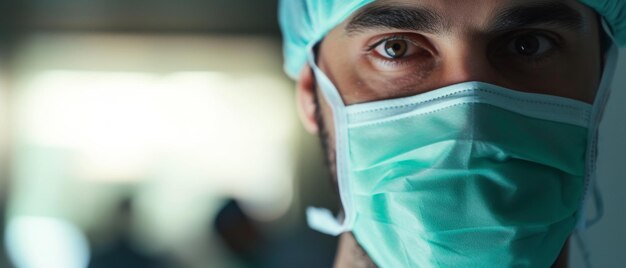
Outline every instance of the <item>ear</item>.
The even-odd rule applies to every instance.
[[[319,130],[318,122],[315,117],[316,110],[319,108],[315,102],[316,85],[312,70],[307,64],[300,73],[296,86],[296,100],[299,117],[305,129],[312,134],[317,134]]]

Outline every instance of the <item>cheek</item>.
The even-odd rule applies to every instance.
[[[599,40],[596,38],[590,38],[587,40],[579,40],[575,42],[569,42],[575,45],[565,50],[548,63],[541,66],[529,67],[514,69],[501,68],[507,71],[501,71],[502,76],[506,82],[505,87],[527,92],[545,94],[563,97],[582,101],[588,103],[593,103],[596,91],[599,83],[600,75],[601,63],[598,45],[589,40]]]
[[[541,70],[541,73],[527,76],[519,76],[514,79],[511,79],[506,87],[526,92],[544,94],[574,99],[588,103],[593,103],[594,98],[598,83],[598,75],[595,68],[590,68],[595,64],[582,64],[578,62],[572,62],[571,64],[549,69]]]
[[[602,73],[602,57],[600,45],[600,35],[601,27],[598,23],[598,18],[592,10],[576,2],[575,5],[581,6],[581,11],[587,24],[584,32],[574,38],[576,40],[570,43],[570,49],[567,50],[568,54],[565,66],[563,67],[564,73],[560,76],[564,85],[568,84],[572,94],[576,94],[575,98],[589,103],[593,103],[600,81]]]
[[[340,93],[345,104],[348,105],[380,99],[383,97],[380,88],[382,88],[381,84],[385,82],[379,74],[374,74],[364,78],[359,71],[361,69],[367,68],[366,63],[357,58],[355,59],[349,59],[338,57],[328,60],[329,66],[329,71],[327,74]]]
[[[318,89],[318,94],[319,98],[318,100],[320,112],[319,116],[322,118],[317,118],[318,124],[322,124],[320,131],[326,132],[318,134],[324,136],[325,136],[329,139],[328,143],[331,148],[334,148],[335,134],[333,115],[332,110],[324,98],[321,92],[320,93]]]
[[[601,73],[601,56],[599,50],[599,46],[596,41],[595,43],[588,40],[598,40],[597,36],[594,38],[591,37],[586,40],[581,40],[580,45],[576,50],[569,53],[562,66],[556,70],[551,74],[554,78],[554,84],[563,86],[554,89],[558,95],[583,101],[592,104],[600,81]]]
[[[571,69],[568,75],[563,75],[563,84],[569,83],[572,93],[576,95],[574,98],[584,101],[588,103],[593,103],[598,86],[599,85],[601,64],[599,57],[585,57],[581,56],[571,64]]]

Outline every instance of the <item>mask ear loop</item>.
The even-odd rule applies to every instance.
[[[584,230],[591,225],[596,223],[601,217],[603,213],[603,208],[601,198],[601,194],[596,182],[596,178],[597,172],[596,168],[598,145],[598,131],[605,107],[608,101],[610,93],[610,88],[616,67],[618,55],[618,50],[607,24],[603,19],[602,23],[605,33],[610,39],[613,42],[606,52],[602,78],[594,102],[591,117],[591,122],[589,127],[587,156],[586,157],[586,165],[585,188],[584,192],[578,220],[577,229]],[[586,212],[586,205],[589,199],[589,194],[593,194],[594,203],[596,214],[593,219],[587,221]]]
[[[593,170],[593,174],[590,181],[591,185],[591,196],[592,196],[595,209],[595,214],[593,218],[589,219],[585,219],[585,228],[588,228],[594,225],[600,221],[604,215],[604,203],[602,197],[601,191],[598,185],[597,176],[597,160],[599,129],[599,125],[596,129],[596,138],[594,146],[596,147],[594,155]],[[607,104],[610,97],[610,90],[607,90],[601,103],[599,103],[599,107],[603,107],[599,110],[597,122],[599,124],[603,116],[605,108]],[[614,57],[617,58],[617,55]]]
[[[314,42],[307,48],[309,65],[314,72],[315,76],[323,97],[328,103],[332,111],[334,121],[335,133],[335,141],[337,178],[341,201],[345,215],[343,222],[332,215],[328,209],[312,207],[307,208],[307,222],[310,227],[320,232],[335,236],[347,231],[351,230],[356,216],[353,206],[349,177],[349,162],[348,121],[346,107],[340,94],[330,80],[318,67],[315,60],[314,45],[318,42]]]
[[[589,227],[596,224],[602,217],[604,213],[604,207],[601,192],[597,183],[597,171],[596,167],[597,163],[599,126],[607,103],[610,95],[610,88],[615,70],[619,53],[615,40],[611,32],[607,22],[603,19],[601,20],[604,31],[611,43],[605,54],[605,62],[602,77],[594,103],[591,118],[591,124],[589,130],[589,142],[586,159],[587,171],[585,181],[585,190],[581,204],[577,227],[574,233],[577,243],[583,259],[584,266],[588,268],[593,267],[591,263],[591,251],[588,247],[584,231]],[[587,204],[590,194],[592,194],[595,211],[595,216],[591,219],[587,220]]]

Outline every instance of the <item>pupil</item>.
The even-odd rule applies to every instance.
[[[522,36],[518,38],[515,42],[515,46],[518,52],[519,53],[523,55],[528,56],[535,54],[538,51],[539,47],[539,41],[536,37],[528,35],[529,36]]]
[[[386,53],[391,57],[394,58],[402,57],[406,52],[407,48],[405,43],[401,40],[398,40],[394,41],[390,41],[386,43],[385,48]]]

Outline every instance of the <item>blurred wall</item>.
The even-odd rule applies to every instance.
[[[136,32],[145,31],[178,33],[183,32],[239,34],[278,35],[278,27],[276,21],[277,0],[179,0],[175,1],[161,0],[92,0],[88,1],[74,0],[57,0],[53,1],[39,0],[2,0],[0,6],[0,23],[22,31],[117,31]]]
[[[604,216],[602,220],[590,228],[586,234],[591,261],[594,267],[623,267],[626,263],[626,193],[626,145],[626,86],[626,48],[621,48],[620,56],[612,88],[612,94],[605,113],[604,119],[601,125],[599,145],[598,184],[603,197],[604,211]],[[583,268],[583,264],[580,250],[573,240],[570,246],[572,250],[571,261],[573,268]],[[593,215],[593,210],[589,213]]]
[[[225,199],[282,188],[304,194],[272,206],[272,210],[289,208],[287,215],[267,223],[262,229],[271,241],[275,260],[289,260],[279,267],[290,267],[302,263],[327,265],[333,261],[335,239],[305,229],[302,208],[312,203],[334,205],[327,172],[323,166],[316,139],[296,127],[292,83],[281,71],[280,37],[276,17],[277,0],[182,0],[178,1],[156,0],[64,0],[54,1],[32,0],[3,0],[0,4],[0,212],[4,213],[3,195],[10,192],[12,196],[9,207],[9,216],[50,216],[62,218],[82,229],[91,240],[93,250],[111,239],[107,224],[115,224],[114,201],[134,194],[136,206],[135,236],[148,251],[163,247],[159,241],[176,239],[177,244],[169,247],[165,253],[177,255],[173,267],[206,267],[207,263],[216,264],[218,260],[233,257],[226,250],[207,245],[217,240],[209,236],[212,218]],[[113,82],[120,75],[129,75],[143,81],[157,81],[172,89],[170,101],[184,104],[175,111],[192,110],[187,114],[198,120],[173,119],[166,130],[182,132],[194,137],[204,135],[207,142],[212,142],[210,133],[179,129],[180,125],[208,124],[207,118],[193,111],[206,111],[212,106],[228,107],[232,110],[216,110],[208,119],[245,113],[263,129],[243,129],[230,135],[231,141],[241,137],[245,142],[217,142],[215,147],[230,148],[228,156],[241,162],[236,166],[191,165],[188,157],[179,157],[179,169],[167,171],[174,161],[166,158],[158,170],[134,177],[129,181],[110,182],[111,174],[106,169],[107,161],[90,161],[94,164],[105,163],[95,181],[72,175],[78,162],[89,160],[64,148],[47,146],[31,146],[19,128],[26,120],[15,120],[16,114],[30,114],[24,103],[42,96],[36,91],[58,96],[55,107],[35,104],[29,106],[43,108],[37,118],[50,122],[45,117],[82,101],[69,96],[68,91],[94,93],[93,89]],[[126,113],[128,119],[142,112],[154,117],[154,110],[144,109],[143,104],[154,101],[154,95],[140,93],[128,98],[133,86],[123,83],[103,90],[84,108],[104,107],[112,103],[126,103],[126,111],[102,109],[104,118],[116,113]],[[240,194],[225,194],[204,177],[195,175],[193,168],[217,169],[254,172],[251,165],[269,169],[264,160],[283,167],[284,174],[266,175],[272,182],[239,181],[222,175],[220,185]],[[177,94],[193,91],[201,94],[208,87],[233,100],[224,104],[190,105]],[[42,91],[28,86],[34,78],[49,71],[66,76],[57,91],[44,84]],[[277,143],[264,149],[259,155],[251,155],[249,149],[255,145],[253,139],[261,131]],[[90,113],[75,111],[60,117],[75,125],[94,123],[79,129],[88,129],[99,124],[93,120],[77,122],[76,117],[88,118]],[[229,79],[226,83],[241,85],[235,91],[232,85],[212,85],[203,79],[212,75],[212,71]],[[122,137],[138,125],[131,122],[126,128],[113,126],[121,120],[113,119],[111,129]],[[53,123],[31,133],[51,133],[68,126]],[[256,199],[241,207],[250,214],[262,208]],[[222,123],[234,129],[246,124],[237,119]],[[283,159],[277,160],[269,156],[282,151]],[[121,158],[114,153],[108,160],[119,163]],[[0,268],[8,267],[2,261],[2,246],[0,242]],[[201,103],[205,94],[189,102]],[[275,182],[277,178],[287,178],[293,182]],[[172,118],[172,111],[166,111],[163,117]],[[11,179],[14,187],[9,192],[7,184]],[[292,134],[287,137],[279,134],[285,130]],[[85,135],[75,130],[76,138]],[[196,185],[183,183],[192,179]],[[190,139],[183,138],[181,142],[191,143]],[[199,196],[202,191],[214,194]],[[209,152],[196,145],[198,151]],[[116,145],[108,147],[112,153]],[[180,87],[171,86],[181,81]],[[279,113],[266,117],[272,111]],[[251,157],[261,161],[249,161]]]

